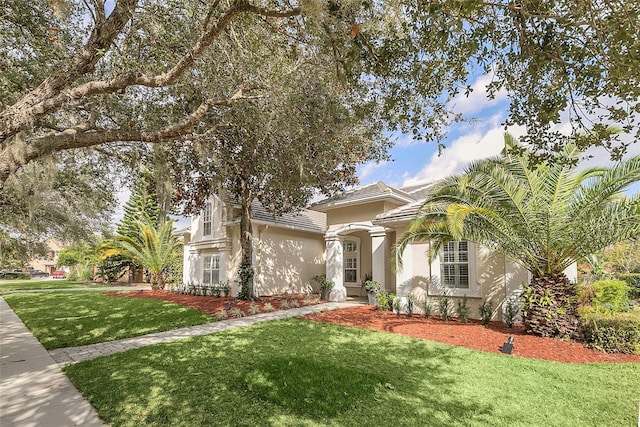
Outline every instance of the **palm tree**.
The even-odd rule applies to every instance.
[[[568,144],[553,163],[530,167],[530,153],[518,146],[513,137],[506,134],[504,155],[472,163],[463,174],[445,178],[426,199],[417,216],[396,244],[395,250],[397,260],[407,245],[415,241],[431,241],[431,250],[429,256],[433,259],[450,240],[466,240],[480,244],[500,252],[525,267],[532,275],[532,282],[525,288],[523,310],[526,326],[535,333],[545,336],[575,335],[577,328],[575,285],[570,283],[563,271],[576,261],[613,243],[640,235],[640,194],[627,199],[621,192],[640,179],[640,155],[611,167],[596,167],[579,170],[575,168],[582,153],[573,142]],[[510,154],[515,148],[518,154]]]
[[[150,281],[153,289],[163,289],[165,284],[164,274],[166,270],[180,254],[181,244],[172,233],[173,229],[172,220],[167,220],[157,227],[147,219],[134,221],[135,228],[138,232],[131,235],[120,235],[106,244],[102,252],[102,258],[117,254],[122,255],[130,259],[136,264],[140,265],[150,273]]]

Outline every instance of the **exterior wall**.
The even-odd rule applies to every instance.
[[[310,291],[319,292],[318,284],[311,278],[324,273],[325,269],[324,254],[324,237],[320,234],[278,228],[261,225],[254,227],[254,236],[257,240],[256,247],[256,270],[254,278],[258,295],[268,295],[281,294],[287,292],[302,293]]]
[[[58,254],[63,248],[61,245],[54,241],[47,241],[46,244],[47,248],[45,256],[40,256],[33,258],[29,261],[29,268],[40,270],[50,274],[56,270],[57,266]]]
[[[504,305],[507,298],[517,302],[523,282],[528,282],[528,272],[518,264],[504,257],[503,255],[485,248],[474,245],[473,256],[470,260],[469,269],[473,270],[470,275],[470,289],[447,290],[439,286],[440,266],[438,258],[430,263],[427,261],[429,245],[424,243],[416,243],[408,245],[403,256],[403,269],[396,274],[396,292],[400,297],[404,297],[409,293],[415,298],[415,313],[423,314],[425,299],[430,306],[432,314],[439,314],[438,302],[441,297],[446,296],[449,300],[449,311],[453,316],[457,316],[457,304],[467,294],[467,303],[470,309],[470,318],[480,318],[479,309],[484,300],[491,300],[493,308],[493,320],[503,320]],[[395,234],[399,236],[405,230],[399,227]],[[407,299],[403,298],[403,305]]]
[[[400,206],[400,204],[393,204],[388,202],[378,201],[380,202],[375,202],[339,208],[329,210],[327,213],[327,223],[330,230],[339,228],[344,225],[352,223],[365,222],[374,220],[377,215],[384,212]]]
[[[224,205],[218,197],[213,196],[207,201],[212,203],[212,231],[211,235],[203,236],[203,219],[202,214],[193,216],[191,222],[191,231],[190,242],[200,242],[210,240],[212,240],[217,237],[224,236],[225,232],[223,222],[225,218],[225,210]]]

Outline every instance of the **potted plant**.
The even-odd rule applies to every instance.
[[[329,300],[330,293],[334,286],[334,281],[327,279],[325,275],[314,276],[314,280],[318,282],[320,286],[320,296],[322,300]]]
[[[364,286],[367,293],[368,303],[370,305],[377,305],[377,296],[376,298],[377,293],[381,291],[382,287],[380,283],[376,281],[372,280],[367,280]]]

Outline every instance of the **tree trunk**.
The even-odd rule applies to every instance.
[[[545,337],[579,338],[579,323],[577,311],[578,304],[575,284],[571,283],[565,274],[549,273],[541,276],[533,277],[530,285],[525,287],[523,309],[524,324],[528,332]]]
[[[157,290],[161,290],[165,288],[165,281],[163,273],[153,273],[155,274],[151,274],[150,280],[152,289]]]
[[[254,273],[252,261],[253,255],[252,238],[253,240],[251,218],[251,198],[247,193],[249,191],[242,191],[241,200],[240,241],[241,239],[242,257],[241,264],[239,269],[240,289],[238,298],[242,300],[250,300],[254,299],[253,278]]]

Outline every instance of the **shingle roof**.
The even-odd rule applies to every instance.
[[[252,202],[252,219],[254,220],[267,222],[278,226],[314,232],[323,233],[326,231],[326,214],[319,212],[306,209],[294,214],[286,214],[279,216],[275,216],[267,211],[259,201]]]
[[[411,195],[404,191],[389,186],[380,180],[376,182],[362,187],[346,191],[334,197],[323,200],[311,205],[310,209],[322,211],[334,206],[353,205],[373,200],[380,200],[389,198],[407,203],[415,199]]]
[[[373,222],[381,225],[386,223],[410,221],[415,218],[418,211],[424,202],[427,195],[431,190],[433,186],[433,183],[427,183],[401,189],[411,195],[416,199],[415,201],[386,212],[379,214]]]

